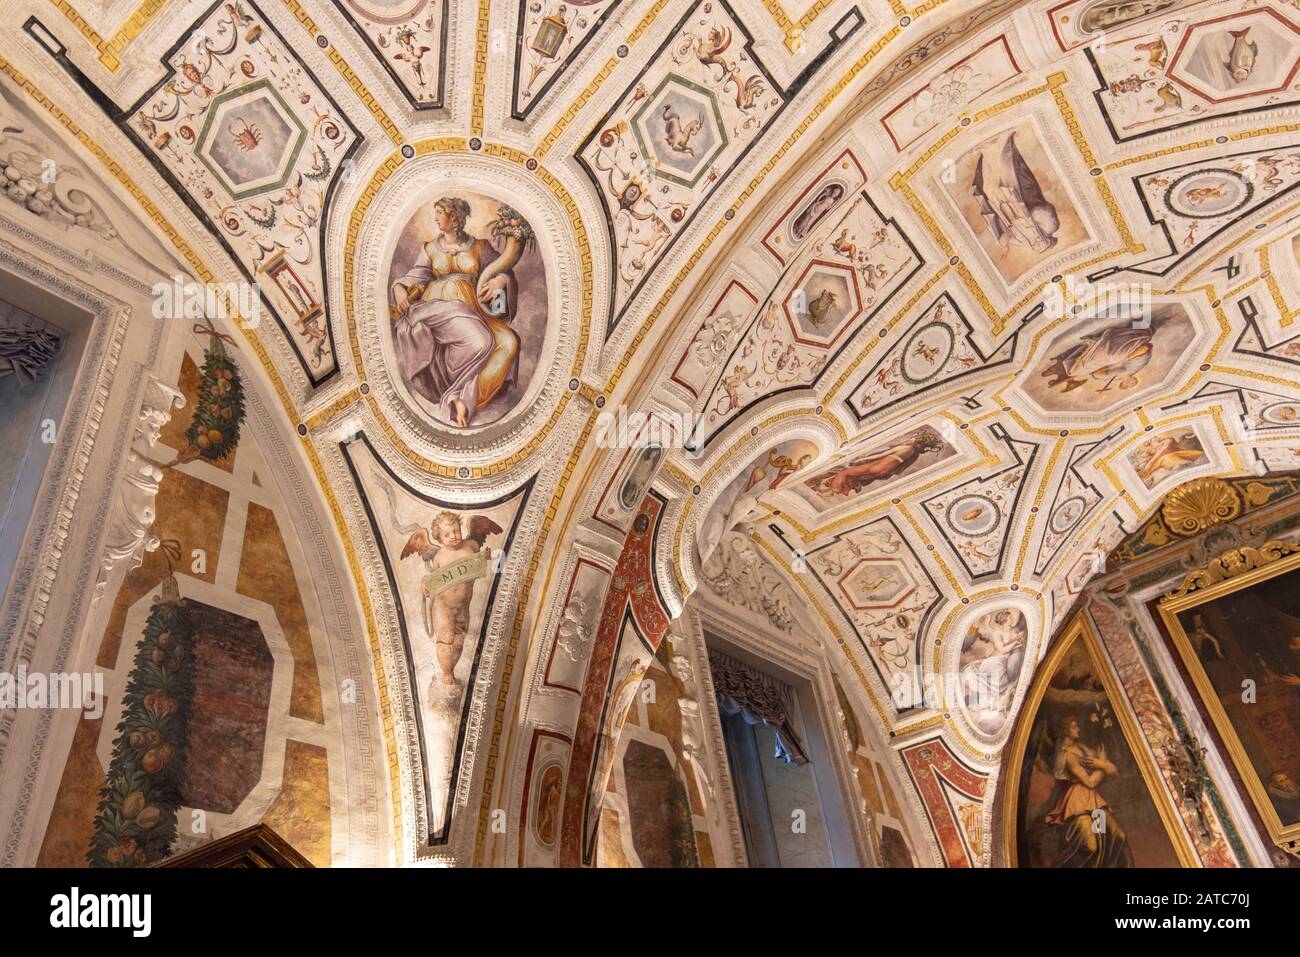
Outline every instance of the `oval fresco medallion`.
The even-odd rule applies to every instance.
[[[1002,517],[1000,509],[994,501],[986,496],[977,494],[969,494],[955,499],[946,511],[947,521],[951,528],[965,535],[974,536],[982,536],[991,531],[1001,523]]]
[[[433,195],[416,209],[403,226],[389,262],[387,296],[391,342],[397,375],[421,410],[441,424],[467,430],[501,420],[519,404],[538,368],[549,320],[546,271],[530,221],[507,202],[468,190],[448,189]]]
[[[1300,403],[1292,402],[1276,402],[1261,410],[1261,417],[1266,424],[1273,425],[1293,425],[1300,421]]]

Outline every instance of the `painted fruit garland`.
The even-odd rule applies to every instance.
[[[177,837],[177,812],[182,800],[180,786],[184,774],[193,691],[193,645],[188,603],[181,599],[175,576],[164,580],[162,591],[151,608],[129,677],[105,786],[101,791],[88,862],[95,867],[133,867],[153,864],[167,857]]]
[[[187,446],[178,454],[177,465],[201,458],[216,462],[222,459],[236,447],[245,413],[243,387],[238,367],[226,352],[225,342],[232,341],[229,336],[218,332],[209,325],[195,325],[193,331],[211,336],[211,345],[206,351],[194,414],[186,436]]]

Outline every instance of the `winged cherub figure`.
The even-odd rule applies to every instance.
[[[423,559],[429,572],[421,581],[422,608],[426,632],[434,639],[437,660],[445,686],[455,684],[454,670],[463,652],[475,584],[492,572],[492,550],[485,545],[486,537],[504,531],[494,520],[482,515],[468,516],[462,528],[462,517],[454,512],[443,510],[434,516],[429,529],[417,528],[409,537],[400,556],[403,560],[416,554]]]

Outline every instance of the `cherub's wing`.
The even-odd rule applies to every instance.
[[[497,523],[487,516],[477,515],[470,518],[469,523],[469,531],[466,538],[477,541],[481,547],[489,534],[500,534],[503,530]]]
[[[430,540],[427,529],[419,528],[409,537],[400,555],[401,560],[413,554],[419,554],[423,557],[431,555],[437,548]]]

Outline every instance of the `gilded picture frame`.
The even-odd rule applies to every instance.
[[[1068,623],[1036,670],[1005,751],[1002,810],[1002,866],[1019,867],[1021,781],[1026,754],[1044,699],[1052,680],[1077,644],[1081,644],[1093,671],[1100,681],[1122,735],[1179,865],[1183,867],[1200,867],[1201,863],[1174,806],[1120,685],[1113,673],[1094,626],[1085,613],[1079,611]]]
[[[1300,816],[1289,822],[1282,819],[1256,764],[1243,741],[1239,728],[1225,707],[1196,645],[1207,645],[1206,638],[1187,634],[1188,613],[1230,596],[1258,588],[1263,584],[1300,569],[1300,545],[1273,540],[1257,548],[1245,547],[1230,550],[1217,557],[1204,568],[1188,574],[1182,585],[1159,602],[1159,612],[1182,662],[1192,680],[1196,695],[1220,737],[1272,842],[1291,856],[1300,857]],[[1281,694],[1300,694],[1290,683]],[[1218,654],[1222,657],[1226,654],[1220,646]]]

